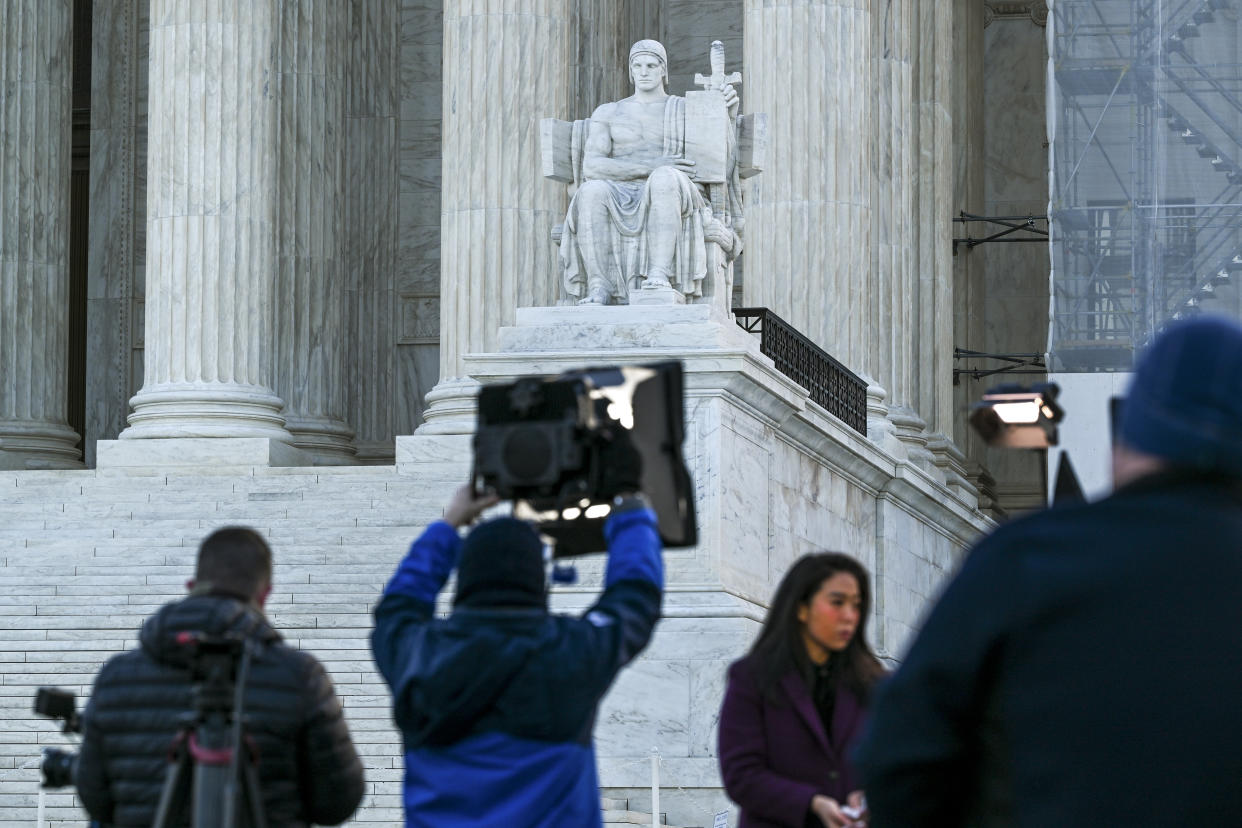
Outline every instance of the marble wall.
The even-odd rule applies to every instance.
[[[980,162],[984,138],[984,14],[976,0],[955,0],[954,63],[960,70],[954,75],[953,102],[953,212],[983,215],[985,166]],[[954,285],[954,346],[969,350],[984,351],[987,289],[982,256],[963,245],[953,253]],[[968,422],[965,413],[977,398],[979,383],[967,377],[956,382],[954,388],[954,440],[967,456],[966,473],[978,491],[980,508],[990,513],[994,502],[994,480],[984,464],[987,459],[985,446]],[[967,233],[965,224],[954,223],[953,237],[965,238]],[[975,361],[955,360],[954,369],[974,367]]]

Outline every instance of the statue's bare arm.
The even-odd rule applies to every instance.
[[[593,112],[587,141],[583,154],[583,178],[587,180],[632,180],[645,179],[659,166],[674,166],[693,178],[693,162],[683,158],[661,156],[650,159],[612,157],[613,145],[609,122],[615,111],[613,104],[605,104]]]

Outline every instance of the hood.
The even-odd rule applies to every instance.
[[[409,749],[421,744],[438,745],[450,744],[466,736],[510,684],[538,647],[542,638],[536,631],[544,627],[548,616],[541,610],[516,610],[474,611],[469,615],[504,616],[508,622],[500,625],[463,623],[465,612],[454,613],[454,624],[443,630],[443,635],[425,637],[410,659],[401,675],[395,709]]]
[[[212,636],[237,635],[262,644],[278,642],[281,638],[256,605],[232,597],[219,595],[192,596],[166,605],[143,623],[139,636],[142,649],[155,661],[183,668],[188,666],[189,648],[177,641],[178,633],[191,632]]]

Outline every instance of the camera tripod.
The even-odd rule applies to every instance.
[[[190,828],[263,828],[267,826],[256,766],[256,756],[243,730],[243,693],[251,658],[251,644],[248,640],[199,637],[189,632],[178,635],[178,642],[192,647],[191,673],[198,681],[193,690],[194,711],[188,714],[170,752],[170,760],[152,828],[171,828],[182,823],[188,808]]]

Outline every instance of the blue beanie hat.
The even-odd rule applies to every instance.
[[[1242,326],[1228,318],[1211,316],[1173,324],[1166,329],[1140,358],[1123,409],[1120,440],[1131,448],[1161,458],[1173,466],[1220,471],[1242,477]]]
[[[454,606],[546,607],[546,584],[542,541],[531,523],[510,517],[502,517],[479,524],[467,536],[463,544],[458,570],[456,592]]]

